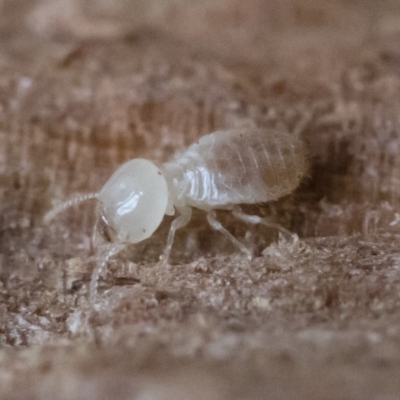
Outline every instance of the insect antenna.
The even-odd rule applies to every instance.
[[[89,194],[79,195],[68,200],[62,203],[55,207],[45,215],[43,219],[45,223],[49,222],[56,216],[60,213],[73,206],[80,203],[90,199],[97,199],[98,197],[98,193],[87,193]]]
[[[101,257],[92,274],[91,279],[89,291],[90,301],[93,305],[97,297],[98,283],[99,279],[102,274],[103,273],[110,258],[117,254],[123,250],[125,246],[122,244],[118,243],[114,245]]]

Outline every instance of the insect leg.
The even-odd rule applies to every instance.
[[[313,113],[309,111],[305,111],[303,115],[302,115],[300,119],[297,123],[293,130],[293,134],[297,136],[299,136],[305,130],[312,119],[314,115],[313,114]]]
[[[167,264],[172,247],[176,230],[181,228],[188,224],[191,218],[192,210],[190,206],[186,207],[178,208],[178,212],[181,214],[177,218],[172,221],[169,233],[168,235],[167,244],[163,254],[162,253],[160,264],[162,268]]]
[[[96,245],[98,242],[98,219],[96,219],[92,233],[89,244],[89,254],[91,255],[95,254]]]
[[[217,219],[215,210],[212,210],[207,213],[207,219],[211,227],[225,235],[230,241],[244,253],[248,256],[249,260],[250,259],[252,258],[252,254],[250,250],[240,242],[224,227],[222,225]]]
[[[294,243],[298,242],[298,235],[294,234],[279,224],[272,222],[266,218],[261,217],[257,215],[251,215],[244,212],[238,207],[235,207],[232,212],[233,216],[244,222],[251,224],[261,224],[267,227],[271,228],[276,229],[280,232],[290,241]]]
[[[123,250],[125,246],[121,244],[117,244],[115,245],[107,246],[108,250],[105,254],[101,257],[92,273],[89,291],[91,304],[94,304],[96,299],[98,286],[98,282],[100,277],[104,271],[109,260],[109,259]]]

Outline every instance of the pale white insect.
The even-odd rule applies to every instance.
[[[140,158],[131,160],[122,165],[111,177],[99,192],[77,197],[62,204],[48,213],[44,219],[48,221],[61,211],[86,199],[95,198],[99,201],[99,219],[114,244],[93,272],[90,289],[90,296],[94,301],[97,291],[98,279],[110,258],[123,249],[126,244],[140,242],[152,236],[163,220],[164,215],[174,215],[176,210],[178,215],[171,224],[166,247],[161,259],[162,264],[167,263],[177,229],[184,227],[190,221],[193,207],[206,212],[208,221],[212,228],[221,232],[244,253],[251,257],[251,252],[226,229],[216,218],[216,209],[232,210],[234,216],[245,222],[256,224],[262,224],[285,231],[282,227],[256,215],[248,215],[239,208],[239,204],[252,204],[272,201],[290,193],[297,187],[307,170],[306,149],[298,134],[292,134],[282,130],[270,130],[251,128],[244,128],[215,132],[202,137],[199,141],[189,146],[187,150],[170,161],[158,167],[154,162]]]

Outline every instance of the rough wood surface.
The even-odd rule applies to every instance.
[[[398,1],[222,0],[195,2],[187,0],[86,1],[72,0],[27,1],[1,0],[0,5],[0,399],[133,399],[137,400],[242,399],[400,399],[400,39],[400,6]],[[201,136],[214,130],[249,124],[294,130],[306,115],[313,115],[302,133],[309,150],[311,172],[295,193],[278,202],[248,209],[271,217],[300,236],[299,244],[290,244],[271,230],[249,227],[221,213],[225,225],[257,255],[251,263],[208,226],[201,212],[177,237],[170,266],[161,270],[157,263],[171,219],[150,239],[111,260],[107,275],[100,282],[100,299],[93,309],[87,302],[88,281],[95,262],[89,247],[95,209],[91,202],[69,210],[46,225],[41,221],[44,213],[73,194],[97,191],[120,163],[137,155],[163,162]]]

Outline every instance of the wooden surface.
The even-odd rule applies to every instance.
[[[400,4],[396,1],[205,1],[198,4],[187,0],[163,1],[4,1],[0,1],[0,399],[208,399],[396,399],[400,397],[400,258],[399,248],[400,136]],[[95,204],[89,202],[64,213],[45,226],[42,216],[54,206],[74,194],[97,191],[120,163],[134,157],[146,157],[162,163],[204,134],[220,129],[249,124],[293,130],[310,113],[312,117],[302,134],[309,150],[310,173],[295,193],[277,202],[248,209],[271,217],[301,237],[297,245],[287,242],[271,230],[248,227],[221,212],[225,225],[257,255],[251,263],[208,227],[203,214],[198,212],[190,225],[178,234],[169,267],[161,269],[157,264],[171,219],[167,219],[155,236],[110,261],[107,275],[101,280],[99,301],[93,306],[87,303],[87,285],[96,260],[90,251],[90,239],[95,219]]]

